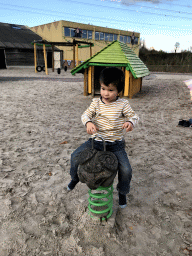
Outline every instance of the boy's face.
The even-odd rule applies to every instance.
[[[116,87],[117,86],[112,85],[114,84],[109,84],[107,87],[105,84],[101,83],[100,94],[101,92],[102,101],[106,104],[116,101],[116,97],[118,96],[118,91]]]

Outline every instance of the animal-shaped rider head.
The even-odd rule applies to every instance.
[[[96,149],[92,148],[93,149],[87,148],[79,155],[79,160],[78,175],[79,179],[82,183],[86,183],[89,188],[92,189],[96,189],[100,186],[107,187],[111,185],[112,185],[114,179],[117,173],[118,163],[117,157],[111,152],[107,151],[98,151]],[[105,150],[105,146],[104,145],[104,150]]]

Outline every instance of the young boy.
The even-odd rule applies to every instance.
[[[139,119],[130,106],[128,100],[119,98],[119,93],[124,89],[124,75],[123,71],[114,67],[103,69],[100,75],[100,83],[101,87],[100,91],[101,97],[94,99],[88,109],[82,114],[81,120],[86,127],[87,133],[94,137],[96,134],[103,137],[106,143],[106,150],[114,153],[118,160],[118,180],[117,189],[119,193],[119,204],[121,208],[126,207],[126,194],[129,193],[130,187],[130,183],[132,176],[132,171],[125,149],[125,144],[123,136],[123,129],[126,129],[126,132],[132,131],[134,126]],[[75,150],[71,156],[71,165],[70,174],[72,179],[67,188],[69,190],[73,190],[79,181],[77,173],[78,165],[78,155],[86,148],[91,148],[92,144],[91,143],[92,139],[90,139]],[[103,150],[103,142],[97,137],[94,142],[94,148],[97,150]]]

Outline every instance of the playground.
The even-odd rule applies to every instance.
[[[133,171],[130,193],[127,197],[129,206],[123,209],[118,208],[113,226],[109,226],[102,223],[95,223],[87,213],[88,198],[88,187],[83,183],[79,183],[73,191],[69,192],[65,189],[69,181],[70,155],[79,145],[89,138],[84,127],[81,122],[81,115],[89,105],[92,99],[92,95],[84,96],[84,79],[83,74],[79,73],[73,76],[68,69],[66,73],[62,68],[60,75],[50,69],[48,75],[43,72],[35,73],[34,67],[10,67],[5,70],[0,70],[0,86],[1,90],[0,99],[0,144],[0,256],[27,256],[88,256],[156,256],[160,255],[173,256],[192,255],[192,191],[191,160],[192,128],[178,126],[179,120],[192,118],[192,102],[189,89],[183,82],[192,79],[190,74],[153,73],[142,80],[142,90],[129,99],[130,105],[140,117],[140,121],[137,127],[125,136],[126,148]],[[116,189],[117,177],[114,182],[113,202],[117,205],[118,195]]]

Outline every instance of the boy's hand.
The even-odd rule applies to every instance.
[[[88,122],[86,125],[87,133],[92,135],[93,134],[98,130],[100,130],[95,126],[96,125],[91,122]]]
[[[122,127],[122,129],[126,129],[126,132],[132,131],[133,130],[133,126],[131,122],[125,122]]]

